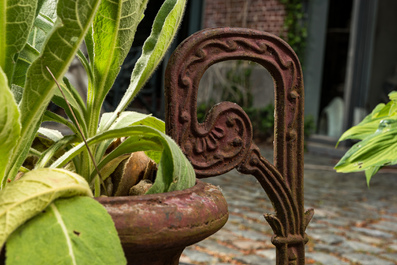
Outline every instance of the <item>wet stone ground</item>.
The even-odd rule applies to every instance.
[[[306,264],[342,265],[346,264],[353,265],[397,265],[397,172],[382,172],[372,177],[370,189],[366,185],[364,173],[344,174],[336,173],[332,168],[337,161],[330,158],[305,153],[305,208],[315,208],[315,214],[307,229],[307,233],[310,239],[306,247]],[[205,240],[186,249],[181,258],[181,264],[269,264],[275,265],[275,249],[271,242],[272,230],[263,217],[264,212],[273,213],[271,204],[266,195],[254,177],[239,174],[235,170],[224,175],[204,180],[215,185],[220,186],[228,203],[230,216],[226,225],[217,233]],[[271,150],[262,148],[263,155],[272,162]]]

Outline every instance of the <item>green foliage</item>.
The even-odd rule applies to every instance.
[[[286,40],[299,57],[301,64],[303,64],[304,56],[306,47],[307,31],[307,24],[304,19],[305,19],[305,14],[303,8],[303,2],[306,0],[280,0],[281,3],[285,5],[286,15],[284,22],[284,28],[287,32]]]
[[[4,22],[0,24],[0,66],[6,74],[6,75],[11,87],[16,56],[24,47],[26,42],[35,17],[34,15],[37,7],[37,1],[27,0],[22,1],[14,0],[3,0],[0,6],[0,16]]]
[[[9,157],[20,134],[20,130],[19,113],[17,105],[13,97],[12,93],[9,89],[6,75],[2,70],[0,67],[0,113],[4,113],[0,117],[0,143],[1,141],[0,150],[0,161],[8,161]],[[4,175],[6,169],[7,163],[0,163],[0,178]]]
[[[79,48],[84,36],[91,24],[97,8],[99,4],[99,0],[91,0],[75,2],[64,0],[59,0],[57,12],[59,21],[63,22],[55,25],[48,38],[41,54],[30,66],[26,74],[26,83],[23,90],[23,95],[19,107],[21,115],[21,134],[15,146],[8,165],[6,173],[9,179],[13,180],[15,177],[27,154],[41,122],[41,118],[54,93],[55,83],[46,69],[46,66],[50,68],[54,74],[56,79],[61,79],[67,70],[75,54]],[[30,28],[25,28],[24,33],[25,35],[29,34]],[[2,184],[4,187],[6,178],[3,178]],[[36,10],[32,9],[30,12],[34,15]],[[12,19],[12,15],[6,18]],[[64,43],[64,45],[59,45],[59,43]],[[74,13],[76,9],[78,13]],[[9,69],[7,64],[6,69]]]
[[[250,119],[252,123],[254,135],[255,138],[260,139],[265,139],[270,138],[273,136],[274,126],[274,108],[273,104],[270,104],[263,108],[254,108],[252,107],[248,108],[244,108],[245,113],[246,112]]]
[[[361,140],[350,148],[337,164],[334,168],[339,172],[348,172],[365,171],[368,186],[372,176],[378,172],[378,170],[384,166],[397,164],[397,154],[396,150],[397,136],[397,91],[389,93],[390,102],[386,104],[379,104],[362,122],[346,131],[340,138],[339,141],[351,139]]]
[[[313,134],[316,128],[314,120],[314,117],[311,115],[306,115],[304,121],[304,133],[305,139],[309,137],[310,137],[311,134]]]
[[[222,81],[219,88],[222,92],[222,100],[234,102],[244,108],[248,108],[252,106],[253,100],[251,89],[251,84],[250,80],[252,73],[253,68],[253,64],[248,64],[244,61],[238,60],[233,63],[231,68],[226,71],[224,83]]]
[[[1,246],[13,230],[18,228],[7,246],[7,264],[55,264],[59,261],[63,264],[121,264],[125,262],[116,231],[105,209],[91,199],[74,197],[79,195],[92,196],[92,187],[96,195],[100,195],[100,178],[89,157],[89,150],[93,152],[96,163],[101,169],[112,159],[129,152],[145,150],[160,164],[158,177],[149,193],[186,189],[194,185],[195,175],[192,167],[175,142],[163,133],[165,123],[155,118],[137,113],[123,111],[142,87],[163,57],[175,34],[183,15],[186,0],[165,0],[154,21],[151,35],[145,43],[142,55],[132,73],[131,85],[116,111],[100,117],[103,101],[113,84],[132,43],[136,29],[143,16],[148,0],[83,0],[79,1],[65,0],[4,0],[0,6],[0,129],[0,228]],[[89,82],[86,102],[64,76],[76,54],[86,70]],[[74,134],[64,137],[60,132],[39,127],[43,121],[54,121],[68,126]],[[46,110],[51,100],[64,109],[70,120]],[[105,151],[114,138],[129,137],[110,153],[105,156]],[[33,171],[23,167],[28,155],[34,157]],[[79,50],[84,40],[88,53],[88,58]],[[60,197],[73,197],[73,199],[53,202]],[[54,167],[66,167],[80,175],[61,169]],[[59,82],[66,100],[56,87]],[[89,143],[89,149],[83,143],[84,138]],[[27,172],[20,180],[18,173]],[[37,238],[44,238],[44,242],[37,242]],[[33,250],[32,245],[42,250]],[[45,214],[40,213],[48,206]],[[50,227],[52,232],[45,231]],[[92,256],[99,258],[93,261]]]
[[[57,199],[41,212],[37,216],[20,227],[12,234],[7,242],[7,263],[17,265],[34,264],[101,264],[105,265],[112,264],[126,264],[126,262],[115,227],[111,218],[101,204],[91,198],[78,196],[67,199]],[[77,214],[76,213],[76,208],[85,208]],[[48,238],[54,239],[49,243]],[[108,251],[97,251],[104,249]]]
[[[86,181],[80,176],[74,173],[61,169],[40,169],[27,172],[23,178],[8,185],[0,192],[0,249],[7,238],[15,229],[26,221],[42,211],[54,200],[61,197],[70,197],[78,195],[92,196],[92,193]]]
[[[105,128],[109,128],[112,122],[117,118],[117,114],[125,109],[147,81],[158,65],[169,47],[181,21],[184,10],[186,4],[186,0],[165,0],[158,13],[153,24],[152,32],[143,45],[142,55],[138,60],[132,72],[130,85],[113,114],[109,121],[105,126]]]

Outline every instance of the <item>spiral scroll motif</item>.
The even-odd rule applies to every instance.
[[[296,55],[286,43],[274,35],[254,30],[230,28],[204,30],[191,36],[180,45],[171,57],[166,72],[166,131],[180,146],[193,165],[198,178],[215,176],[236,168],[243,173],[255,175],[273,203],[276,215],[266,214],[265,218],[271,226],[275,234],[272,241],[277,247],[277,265],[304,264],[304,245],[307,240],[305,229],[312,215],[312,210],[304,214],[303,207],[303,89],[302,72]],[[197,122],[197,92],[200,80],[205,71],[213,64],[226,60],[249,60],[259,63],[269,71],[275,82],[275,120],[274,165],[261,156],[258,148],[252,142],[252,127],[248,116],[238,105],[228,102],[223,102],[213,107],[202,124]]]

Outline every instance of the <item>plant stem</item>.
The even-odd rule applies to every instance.
[[[66,103],[71,113],[83,140],[85,144],[90,157],[93,164],[98,175],[101,181],[106,194],[107,192],[107,190],[104,184],[96,163],[92,153],[84,136],[81,128],[79,123],[78,122],[73,110],[70,105],[64,94],[63,89],[62,91],[61,87],[56,79],[48,67],[46,65],[46,68],[54,80],[60,91],[65,100]]]

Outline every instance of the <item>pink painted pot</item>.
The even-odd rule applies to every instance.
[[[219,189],[213,185],[198,181],[195,186],[187,190],[141,196],[119,197],[103,197],[96,199],[103,204],[112,217],[121,240],[128,264],[141,265],[177,265],[181,254],[185,247],[200,241],[216,232],[226,223],[228,216],[227,203]]]
[[[107,210],[112,217],[119,235],[128,263],[136,265],[177,265],[181,254],[185,247],[200,241],[216,232],[226,223],[228,216],[227,203],[219,189],[212,185],[198,180],[196,185],[189,189],[167,193],[138,196],[112,197],[104,197],[96,198]],[[0,264],[5,264],[4,251],[1,251]]]

